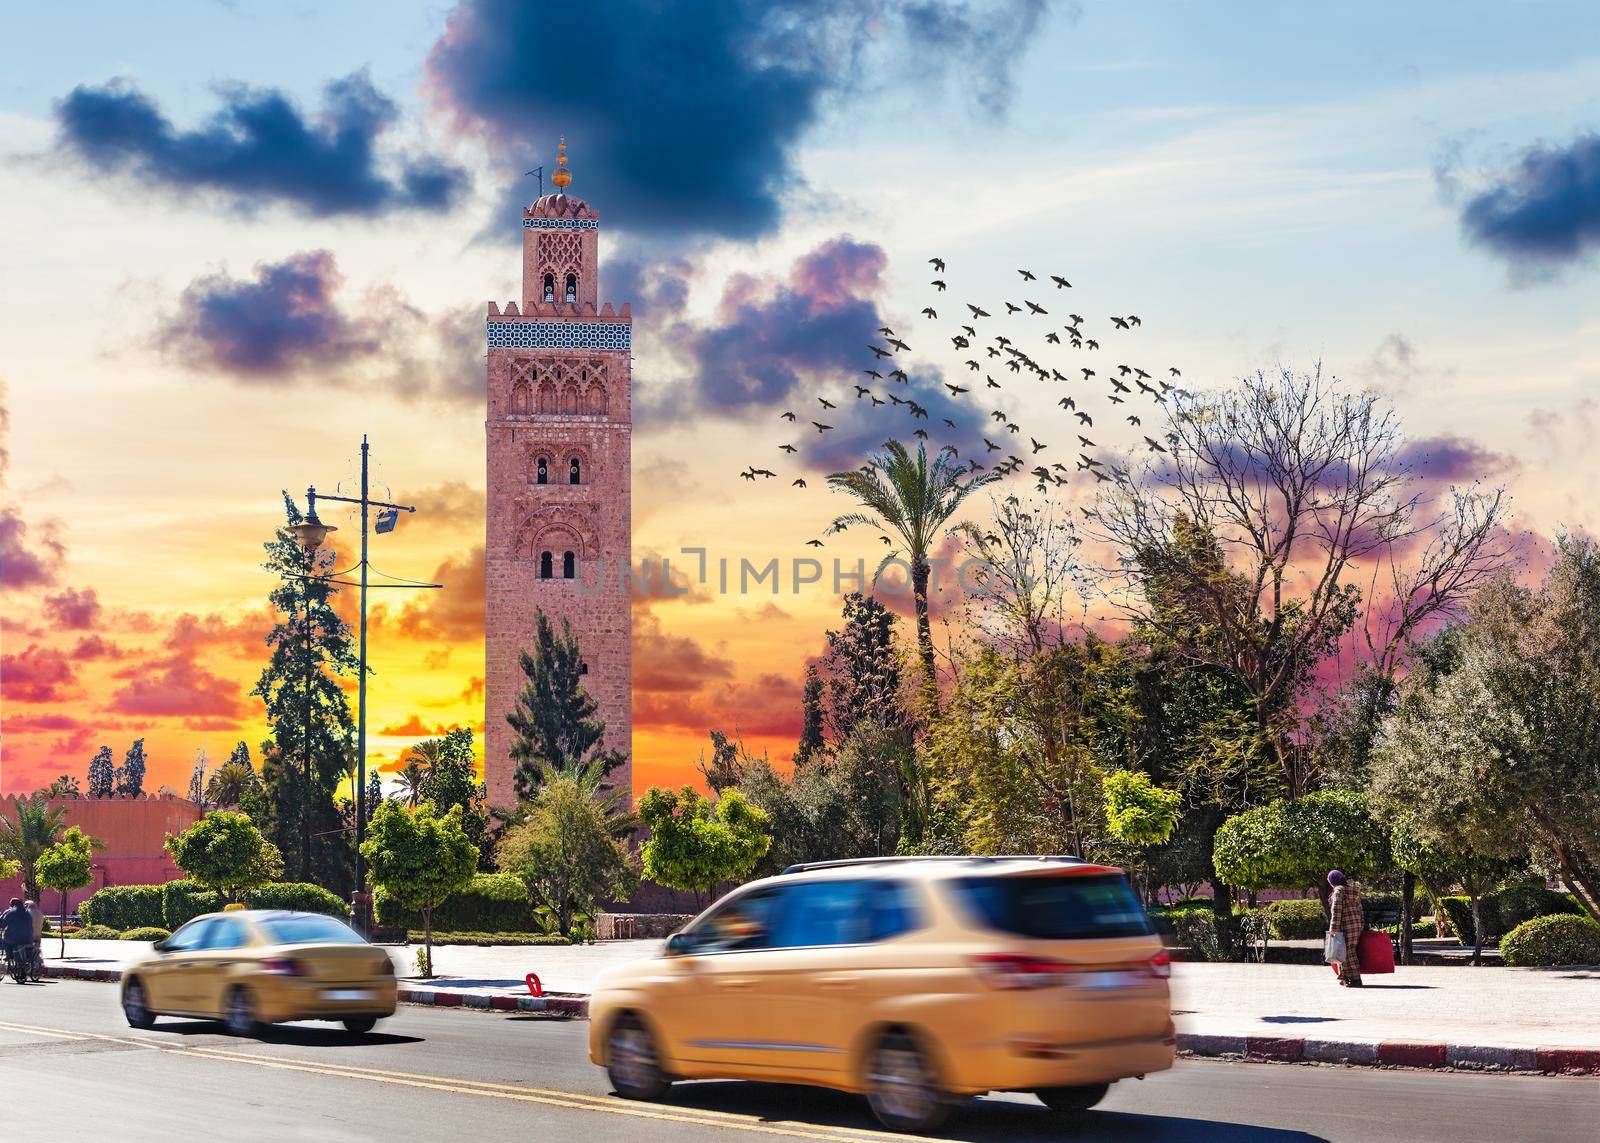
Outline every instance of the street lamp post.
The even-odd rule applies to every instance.
[[[359,632],[357,776],[355,790],[355,856],[356,884],[352,905],[360,931],[367,931],[369,916],[365,877],[365,861],[360,849],[365,838],[367,647],[368,626],[367,597],[369,587],[386,588],[437,589],[443,585],[409,581],[369,584],[369,509],[414,513],[415,506],[372,500],[369,494],[369,443],[364,433],[361,448],[361,486],[359,498],[317,493],[313,485],[307,490],[308,514],[301,523],[288,527],[306,551],[316,551],[336,527],[322,523],[315,512],[318,499],[358,505],[361,514],[360,579],[355,583],[332,577],[347,574],[351,569],[328,573],[325,582],[359,587]],[[379,527],[380,532],[393,529],[392,518],[388,528]]]

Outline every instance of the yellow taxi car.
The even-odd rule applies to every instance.
[[[336,1020],[354,1035],[370,1031],[379,1019],[395,1013],[398,984],[387,951],[372,945],[342,921],[324,915],[286,910],[239,910],[198,916],[153,946],[152,957],[129,966],[123,973],[121,1002],[128,1024],[148,1029],[160,1014],[225,1020],[228,1031],[239,1036],[257,1035],[268,1023],[296,1020]]]
[[[1059,857],[867,859],[800,866],[736,889],[669,939],[662,955],[614,968],[599,979],[591,999],[590,1055],[624,1098],[659,1099],[675,1079],[736,1078],[817,1085],[864,1094],[880,1122],[897,1131],[937,1128],[955,1102],[989,1091],[1030,1091],[1061,1114],[1084,1111],[1102,1099],[1113,1081],[1170,1068],[1176,1043],[1169,993],[1170,959],[1121,870]]]

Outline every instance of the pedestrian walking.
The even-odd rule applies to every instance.
[[[1345,946],[1344,959],[1335,964],[1341,986],[1358,987],[1362,986],[1358,948],[1365,925],[1359,892],[1354,884],[1349,883],[1342,871],[1333,870],[1326,876],[1331,889],[1329,933],[1342,935]]]

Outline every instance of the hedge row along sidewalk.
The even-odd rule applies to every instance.
[[[1526,1047],[1434,1042],[1347,1040],[1180,1032],[1177,1039],[1180,1055],[1257,1062],[1538,1073],[1574,1076],[1600,1076],[1600,1047]],[[545,1012],[558,1017],[587,1019],[590,997],[580,993],[552,993],[538,997],[452,988],[443,984],[433,986],[401,985],[398,996],[402,1003],[424,1006],[510,1012]],[[121,970],[56,964],[47,966],[48,975],[62,978],[119,982]]]

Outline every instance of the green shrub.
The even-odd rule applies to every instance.
[[[162,926],[173,931],[197,916],[221,910],[223,902],[219,894],[188,880],[176,880],[162,885]]]
[[[1437,935],[1437,925],[1432,922],[1416,922],[1411,925],[1411,935],[1413,939],[1432,938]],[[1397,925],[1386,926],[1381,930],[1398,942],[1401,935],[1401,927]]]
[[[568,946],[573,942],[558,934],[532,933],[434,932],[433,945],[466,945],[483,947],[501,945],[524,946]],[[408,931],[407,938],[409,943],[422,943],[424,935],[421,930]]]
[[[1508,886],[1485,896],[1481,905],[1487,937],[1491,940],[1498,940],[1525,922],[1536,917],[1567,914],[1582,915],[1583,909],[1572,896],[1550,890],[1536,882]]]
[[[1514,967],[1542,967],[1572,965],[1600,965],[1600,925],[1586,916],[1556,914],[1537,917],[1524,922],[1505,937],[1501,947],[1505,964]]]
[[[111,940],[119,939],[121,934],[116,930],[103,925],[92,924],[83,926],[76,934],[70,935],[80,939]]]
[[[1166,915],[1171,929],[1171,942],[1173,946],[1189,948],[1200,960],[1213,961],[1221,959],[1214,914],[1211,910],[1186,909]]]
[[[1362,903],[1364,922],[1367,928],[1377,928],[1380,922],[1386,925],[1396,923],[1404,918],[1404,903],[1401,894],[1382,892],[1363,892]]]
[[[476,874],[464,889],[448,897],[432,911],[433,929],[441,931],[496,933],[526,933],[535,929],[532,906],[527,888],[519,876],[511,874]],[[382,925],[418,929],[422,927],[420,911],[406,909],[380,888],[374,902],[377,920]]]
[[[347,904],[336,895],[320,886],[309,883],[267,883],[243,893],[244,904],[253,909],[282,909],[317,913],[341,919],[345,918],[349,911]]]
[[[1436,899],[1436,906],[1441,909],[1451,929],[1461,943],[1470,946],[1474,944],[1474,930],[1471,913],[1470,899],[1464,896],[1450,896]]]
[[[1212,902],[1210,898],[1202,897],[1184,897],[1175,901],[1170,905],[1164,907],[1179,910],[1201,908],[1208,910],[1212,909]]]
[[[120,935],[120,940],[141,941],[158,941],[170,936],[170,930],[157,926],[134,927],[124,931]]]
[[[1270,903],[1267,907],[1267,914],[1273,937],[1280,940],[1318,939],[1327,932],[1327,919],[1319,900],[1313,899],[1283,900]]]
[[[106,887],[95,892],[78,905],[78,913],[84,924],[103,926],[118,930],[144,926],[160,926],[164,924],[163,899],[163,885],[130,885]]]

